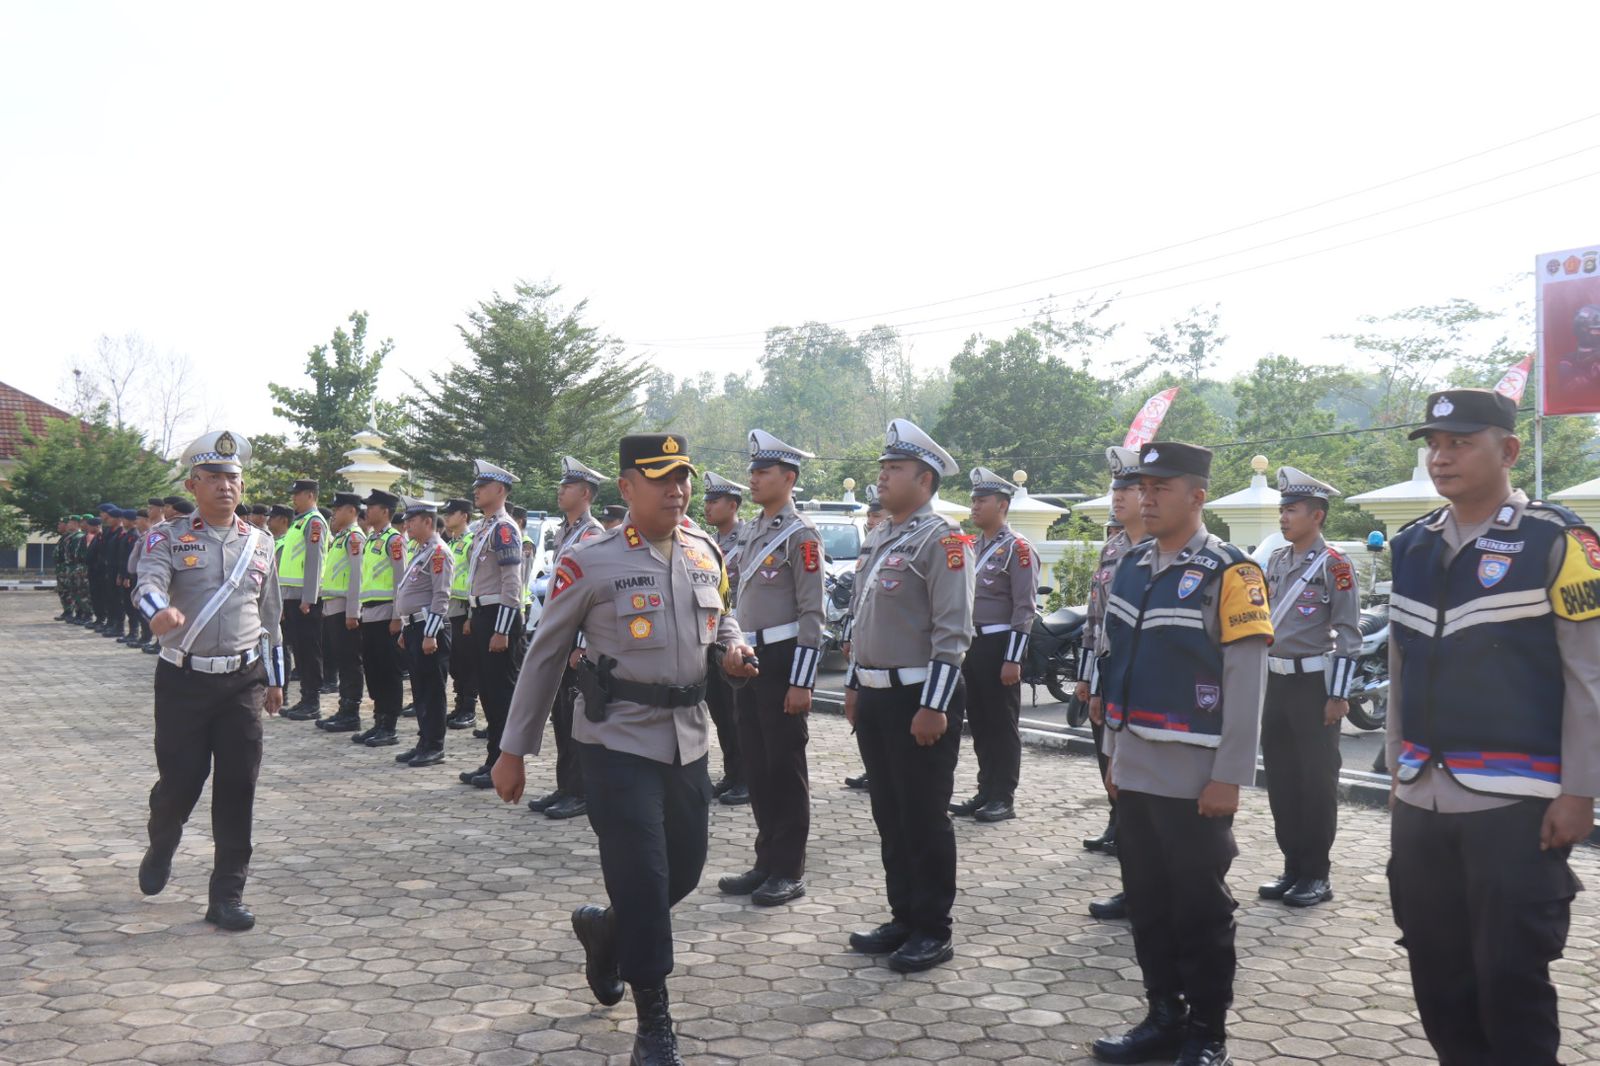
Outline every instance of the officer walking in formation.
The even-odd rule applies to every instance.
[[[572,734],[577,678],[575,670],[586,642],[581,630],[569,655],[569,666],[553,707],[551,724],[557,747],[555,791],[528,802],[529,809],[555,819],[567,819],[587,813],[582,769]],[[565,518],[557,534],[557,546],[551,561],[551,575],[559,567],[561,559],[578,544],[600,536],[604,530],[590,512],[603,475],[570,456],[562,459],[563,474],[559,484],[557,502]]]
[[[446,683],[452,636],[447,619],[453,573],[451,555],[438,531],[435,505],[416,499],[410,502],[402,514],[412,549],[396,591],[394,609],[403,629],[397,643],[407,660],[417,713],[418,737],[414,747],[396,757],[396,763],[421,768],[443,762],[446,712]]]
[[[334,495],[326,562],[321,581],[324,646],[332,649],[338,677],[338,708],[334,716],[316,721],[317,728],[331,733],[360,732],[360,706],[364,697],[364,673],[360,624],[361,577],[365,537],[357,519],[362,498],[355,493],[338,492]]]
[[[889,964],[900,973],[926,970],[953,957],[950,910],[956,893],[956,843],[948,811],[966,701],[961,665],[971,640],[973,587],[969,537],[930,506],[942,479],[960,472],[954,458],[908,419],[894,419],[888,426],[877,487],[889,519],[871,535],[857,563],[845,712],[854,728],[868,779],[873,817],[879,832],[891,920],[871,931],[851,933],[850,946],[866,955],[890,953]]]
[[[445,524],[445,535],[451,556],[452,572],[449,606],[451,649],[449,664],[455,702],[445,724],[450,729],[471,729],[475,725],[478,694],[477,668],[467,631],[470,615],[468,586],[470,555],[474,532],[471,522],[472,504],[463,498],[448,499],[440,512]]]
[[[497,793],[507,803],[519,802],[525,785],[523,756],[539,752],[546,719],[559,694],[577,633],[587,634],[587,658],[580,663],[580,715],[574,723],[610,907],[582,906],[573,913],[573,927],[587,954],[586,975],[597,1000],[610,1006],[622,999],[624,981],[632,988],[639,1018],[631,1062],[639,1066],[680,1063],[668,1005],[666,978],[674,966],[670,908],[698,884],[707,852],[709,716],[704,704],[708,647],[720,641],[730,646],[723,665],[738,677],[754,676],[732,616],[723,610],[727,576],[713,538],[684,521],[693,470],[684,436],[667,433],[623,437],[619,450],[619,485],[631,511],[623,528],[571,547],[555,570],[543,617],[527,653],[492,775]]]
[[[740,749],[737,712],[733,689],[720,670],[720,663],[714,663],[708,670],[707,702],[716,731],[722,760],[722,776],[713,786],[713,796],[725,805],[734,806],[749,803],[750,794],[745,782],[742,753]],[[749,488],[708,471],[703,474],[705,519],[722,553],[732,588],[738,584],[736,543],[744,524],[737,515]]]
[[[1410,436],[1426,438],[1428,473],[1448,505],[1407,526],[1393,541],[1388,762],[1392,768],[1390,889],[1423,1028],[1442,1064],[1557,1064],[1560,1039],[1556,992],[1547,965],[1564,952],[1572,900],[1581,887],[1569,864],[1570,848],[1590,834],[1600,772],[1600,540],[1575,514],[1512,490],[1508,474],[1520,454],[1515,403],[1496,391],[1457,388],[1429,396],[1425,424]]]
[[[395,643],[403,628],[395,612],[394,599],[404,564],[404,539],[391,523],[401,500],[393,494],[375,488],[365,500],[371,532],[362,545],[358,616],[361,638],[361,656],[367,691],[373,699],[374,728],[353,734],[352,742],[372,747],[390,746],[399,742],[395,731],[403,699],[402,665]],[[347,600],[347,613],[352,600]]]
[[[810,824],[810,791],[806,749],[809,739],[808,718],[822,646],[824,618],[823,548],[814,521],[796,511],[792,497],[802,460],[815,457],[758,428],[749,434],[751,497],[762,511],[739,531],[734,553],[738,561],[733,603],[744,643],[754,648],[760,661],[760,676],[735,690],[744,775],[757,828],[752,869],[720,880],[719,887],[726,894],[749,894],[756,905],[775,906],[805,895],[804,872]]]
[[[298,668],[300,701],[284,711],[284,718],[292,721],[315,720],[321,717],[319,701],[323,678],[321,582],[329,539],[325,521],[317,508],[318,482],[310,479],[294,481],[291,499],[295,513],[280,542],[279,575],[285,606],[285,643],[289,645]]]
[[[523,646],[521,534],[505,507],[510,486],[521,480],[499,467],[482,460],[475,460],[474,502],[483,516],[477,525],[469,561],[470,629],[479,676],[479,691],[487,721],[485,762],[481,767],[460,773],[461,782],[485,789],[491,787],[490,773],[500,753],[500,740],[521,666]]]
[[[1236,964],[1234,902],[1225,878],[1237,850],[1231,829],[1241,786],[1253,784],[1267,651],[1272,632],[1263,573],[1241,550],[1207,533],[1202,520],[1212,458],[1210,450],[1174,441],[1145,444],[1138,463],[1140,510],[1149,539],[1131,551],[1112,577],[1095,681],[1104,703],[1110,764],[1108,787],[1118,801],[1118,848],[1135,946],[1149,1002],[1148,1016],[1128,1033],[1095,1041],[1091,1051],[1101,1062],[1132,1063],[1175,1056],[1182,1066],[1224,1066],[1231,1061],[1225,1039]]]
[[[961,804],[951,804],[950,812],[990,824],[1015,817],[1014,798],[1020,776],[1021,750],[1020,718],[1022,666],[1035,617],[1038,582],[1032,547],[1008,526],[1007,517],[1016,486],[989,469],[981,467],[971,470],[971,518],[982,534],[975,548],[973,623],[976,629],[962,669],[967,691],[967,716],[978,766],[977,794]]]
[[[1348,696],[1358,660],[1360,603],[1355,571],[1350,560],[1327,545],[1322,536],[1329,500],[1339,490],[1288,465],[1277,472],[1280,501],[1280,530],[1289,543],[1272,554],[1266,568],[1274,641],[1268,660],[1269,674],[1261,728],[1261,749],[1278,845],[1284,856],[1284,873],[1259,889],[1259,895],[1300,909],[1331,900],[1330,855],[1337,828],[1340,725],[1349,709]]]
[[[150,795],[149,844],[138,871],[141,892],[156,895],[165,887],[184,826],[209,776],[211,782],[214,861],[205,920],[229,931],[252,928],[255,916],[241,902],[251,855],[252,808],[262,749],[261,711],[274,716],[282,705],[284,678],[278,624],[281,603],[270,542],[232,512],[243,491],[242,466],[251,456],[250,442],[227,431],[207,433],[185,449],[184,463],[191,471],[185,486],[195,495],[199,513],[190,521],[168,525],[149,534],[137,589],[138,607],[164,642],[154,681],[155,749],[159,778]]]
[[[1134,449],[1114,445],[1105,451],[1111,475],[1111,527],[1099,557],[1097,568],[1090,585],[1086,618],[1083,630],[1077,698],[1087,702],[1101,778],[1108,781],[1109,760],[1104,743],[1104,709],[1102,697],[1091,693],[1093,675],[1098,665],[1097,645],[1103,631],[1109,591],[1118,567],[1134,546],[1144,540],[1143,520],[1139,512],[1138,480],[1136,473],[1138,454]],[[1110,794],[1107,826],[1099,836],[1083,839],[1084,849],[1112,856],[1117,854],[1116,796]],[[1090,902],[1088,913],[1099,920],[1120,920],[1126,918],[1126,893],[1119,891],[1109,898]]]

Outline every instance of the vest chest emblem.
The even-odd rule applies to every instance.
[[[1186,598],[1196,590],[1203,581],[1205,576],[1203,572],[1198,570],[1186,570],[1179,580],[1177,591],[1178,598],[1182,599]]]
[[[1197,708],[1205,712],[1210,712],[1215,710],[1221,702],[1221,693],[1220,686],[1215,684],[1196,684],[1195,689],[1195,698]]]
[[[1483,588],[1491,588],[1503,580],[1509,571],[1512,561],[1509,556],[1496,554],[1486,554],[1480,558],[1476,577]]]

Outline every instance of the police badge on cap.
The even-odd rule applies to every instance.
[[[1013,497],[1017,490],[1017,486],[1001,477],[990,469],[979,466],[970,471],[971,496],[1000,495],[1009,498]]]
[[[922,462],[943,477],[949,477],[959,472],[959,467],[951,455],[922,430],[908,419],[898,418],[890,422],[886,431],[884,451],[879,458],[879,462],[912,459]]]
[[[1164,441],[1146,444],[1139,453],[1139,462],[1136,472],[1139,477],[1167,478],[1182,476],[1209,478],[1213,453],[1207,448],[1178,442]]]
[[[714,473],[708,471],[703,476],[705,491],[704,499],[708,502],[723,498],[732,498],[742,501],[748,492],[748,488]]]
[[[688,455],[687,437],[674,433],[632,434],[622,438],[619,444],[619,468],[623,471],[636,470],[652,480],[660,478],[686,466],[691,475],[698,473]]]
[[[192,442],[184,452],[183,465],[213,472],[242,472],[242,464],[249,461],[252,453],[250,442],[244,437],[224,430],[207,433]]]
[[[1516,426],[1517,404],[1507,396],[1489,389],[1464,388],[1431,393],[1426,406],[1426,423],[1408,434],[1408,439],[1414,440],[1434,431],[1463,434],[1470,434],[1497,427],[1514,433]]]
[[[1134,449],[1118,446],[1113,446],[1106,449],[1106,457],[1112,480],[1112,490],[1137,487],[1138,481],[1137,468],[1139,461],[1139,453]]]
[[[750,460],[749,469],[754,470],[777,464],[782,464],[792,467],[798,472],[801,462],[805,459],[816,458],[813,454],[788,444],[766,431],[759,429],[750,431],[748,439]]]
[[[509,486],[517,483],[521,480],[504,469],[482,459],[474,461],[474,487],[491,482],[496,482]]]
[[[1341,494],[1336,488],[1305,473],[1291,466],[1281,466],[1277,472],[1277,487],[1284,504],[1307,498],[1316,498],[1324,501]]]
[[[604,476],[571,456],[565,456],[562,461],[562,473],[561,484],[578,483],[585,483],[596,489],[602,484]]]

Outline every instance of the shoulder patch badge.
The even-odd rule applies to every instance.
[[[1593,531],[1586,528],[1569,529],[1569,536],[1579,546],[1591,569],[1600,571],[1600,540]]]
[[[322,535],[322,522],[313,519],[308,525],[308,538],[311,543],[320,543]]]
[[[819,571],[821,558],[820,543],[814,540],[806,540],[800,544],[803,569],[810,574]]]
[[[145,549],[147,552],[155,550],[166,538],[166,534],[158,531],[154,531],[149,534],[146,542]]]
[[[1355,587],[1354,571],[1351,563],[1339,556],[1330,556],[1329,571],[1334,580],[1335,587],[1341,591],[1349,591]]]
[[[948,570],[960,570],[964,568],[966,546],[971,539],[955,532],[953,532],[941,538],[940,543],[945,550]]]
[[[1223,571],[1219,615],[1221,641],[1224,645],[1253,636],[1265,636],[1270,644],[1274,634],[1266,599],[1264,578],[1258,566],[1251,561],[1234,565]]]
[[[1018,540],[1016,543],[1016,552],[1019,566],[1024,569],[1030,568],[1032,564],[1031,554],[1031,550],[1026,541]]]
[[[388,555],[395,560],[403,560],[403,548],[402,539],[399,535],[389,538],[388,547]]]
[[[445,552],[443,548],[436,548],[432,560],[432,572],[435,574],[442,574],[445,561]]]
[[[358,556],[364,551],[364,541],[359,533],[352,533],[348,540],[348,551],[351,556]]]

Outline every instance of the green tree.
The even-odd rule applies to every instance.
[[[619,343],[583,321],[585,301],[568,310],[557,304],[558,285],[518,283],[510,297],[497,293],[470,312],[459,330],[470,359],[413,381],[417,397],[406,411],[407,425],[394,443],[400,463],[451,496],[466,492],[471,484],[471,459],[484,458],[522,477],[513,497],[523,505],[553,509],[562,455],[569,454],[608,474],[614,472],[618,440],[636,424],[642,411],[637,394],[649,368],[643,363],[628,364]]]
[[[277,480],[269,476],[271,489],[298,476],[318,479],[324,494],[351,487],[336,471],[347,463],[343,453],[351,447],[351,438],[377,415],[380,430],[393,433],[400,421],[398,410],[376,403],[377,380],[384,360],[393,349],[393,340],[386,339],[368,352],[367,312],[357,311],[349,315],[350,331],[337,326],[330,341],[308,350],[305,372],[311,383],[308,389],[271,384],[267,387],[275,403],[272,412],[297,427],[288,438],[266,435],[252,442],[263,470],[278,472]]]
[[[1163,329],[1145,334],[1151,349],[1146,356],[1134,362],[1127,372],[1129,377],[1137,377],[1152,367],[1171,371],[1193,384],[1199,384],[1216,361],[1216,350],[1229,339],[1220,331],[1220,304],[1209,308],[1195,307]]]
[[[172,466],[159,455],[147,449],[144,435],[134,428],[114,426],[104,421],[85,423],[53,418],[38,435],[22,424],[23,445],[8,489],[0,489],[0,504],[17,508],[33,531],[52,531],[63,514],[91,512],[101,501],[134,507],[150,496],[171,494],[174,481]]]

